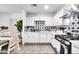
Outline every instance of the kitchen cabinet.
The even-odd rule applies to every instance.
[[[29,42],[27,43],[32,43],[39,42],[39,33],[35,32],[25,32],[24,34],[23,43],[27,42],[25,43]]]
[[[23,43],[50,43],[50,42],[52,38],[51,39],[52,35],[51,36],[49,32],[43,32],[45,31],[42,32],[25,32],[24,35],[23,39]]]
[[[72,54],[79,54],[79,40],[70,40],[72,44]]]
[[[51,42],[52,46],[53,46],[58,54],[60,53],[60,42],[59,42],[54,38]]]

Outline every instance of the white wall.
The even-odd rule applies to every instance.
[[[10,29],[10,30],[14,30],[12,32],[16,31],[14,32],[18,31],[17,30],[15,26],[16,22],[19,20],[23,20],[23,16],[22,12],[18,13],[14,13],[11,15],[10,22],[10,26],[11,24]]]
[[[14,23],[15,25],[18,20],[23,20],[23,13],[21,12],[17,13],[4,13],[2,14],[1,12],[0,17],[0,26],[8,26],[11,32],[17,31],[16,26],[15,28]]]
[[[11,16],[10,14],[0,14],[0,26],[9,26],[9,20]]]
[[[59,18],[63,15],[63,10],[61,10],[54,16],[55,24],[58,25],[62,25],[62,19]]]

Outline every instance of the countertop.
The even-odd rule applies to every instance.
[[[68,41],[71,40],[79,40],[79,37],[75,37],[67,35],[54,35],[57,36],[63,39]]]

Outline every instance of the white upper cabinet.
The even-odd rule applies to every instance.
[[[56,25],[54,24],[56,23],[54,19],[53,20],[53,15],[48,13],[46,14],[28,14],[26,20],[26,25],[29,26],[34,26],[34,24],[35,26],[34,21],[39,21],[37,20],[44,21],[45,21],[45,25],[48,26]]]

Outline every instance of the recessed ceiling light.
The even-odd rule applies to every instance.
[[[46,5],[45,4],[44,9],[48,9],[49,7],[50,6]]]

